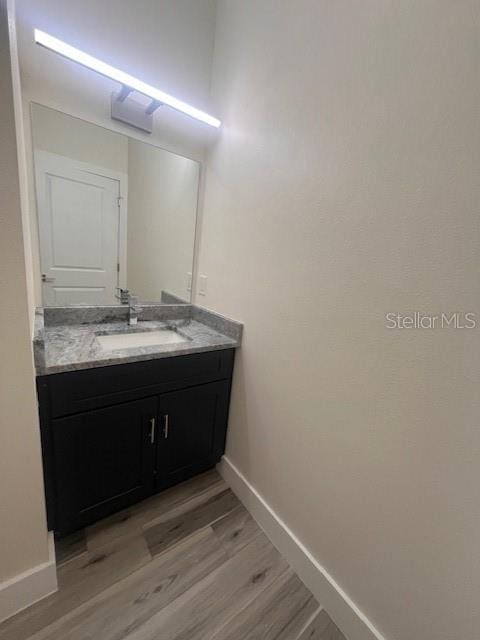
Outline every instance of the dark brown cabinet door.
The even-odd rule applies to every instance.
[[[142,499],[153,491],[156,443],[155,432],[158,399],[154,397],[87,412],[64,418],[53,420],[53,443],[55,454],[56,497],[57,503],[56,531],[61,534],[79,528]]]
[[[162,394],[159,403],[159,423],[157,469],[157,488],[169,486],[186,479],[203,470],[214,465],[220,458],[224,450],[228,413],[230,381],[223,381],[193,387],[185,390]]]

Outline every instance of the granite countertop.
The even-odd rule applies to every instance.
[[[46,308],[37,310],[34,341],[35,361],[37,376],[155,359],[239,347],[241,342],[242,324],[193,305],[184,305],[177,311],[173,308],[180,305],[150,305],[140,310],[138,325],[129,327],[126,316],[127,310],[121,307]],[[172,330],[187,340],[177,343],[112,350],[103,349],[97,339],[98,335],[152,331]],[[71,309],[77,309],[77,314]]]

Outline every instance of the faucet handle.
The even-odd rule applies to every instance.
[[[117,299],[120,299],[121,303],[124,304],[128,304],[129,300],[130,294],[128,289],[124,289],[120,287],[117,287],[114,289],[120,293],[120,296],[116,295]]]

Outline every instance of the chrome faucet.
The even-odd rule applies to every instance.
[[[129,314],[128,319],[129,325],[133,326],[137,324],[138,318],[138,297],[131,294],[128,289],[124,289],[117,287],[117,291],[121,294],[116,296],[121,302],[121,304],[128,304],[129,308]]]
[[[129,325],[132,326],[136,325],[138,320],[138,297],[129,294],[128,298],[129,310]]]

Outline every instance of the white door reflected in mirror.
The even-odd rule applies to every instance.
[[[117,264],[119,259],[118,250],[119,219],[118,200],[120,189],[119,181],[96,174],[93,166],[79,164],[67,158],[39,150],[35,155],[39,233],[42,262],[42,279],[44,305],[68,305],[88,302],[92,304],[113,304],[118,280]]]

